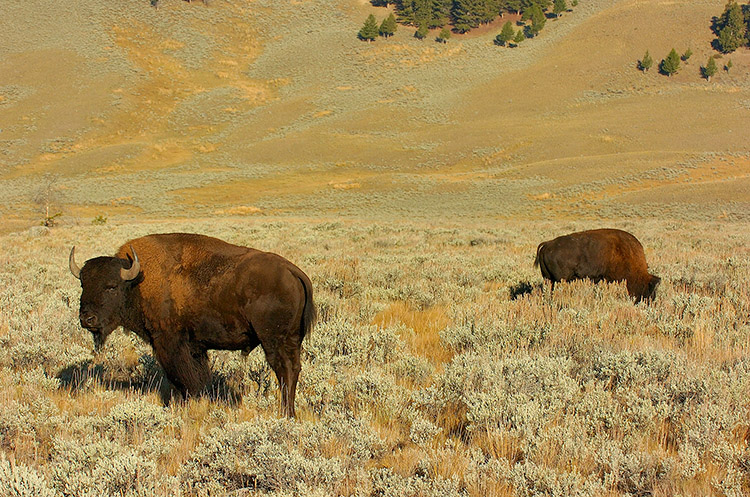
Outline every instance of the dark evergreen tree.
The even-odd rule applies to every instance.
[[[528,10],[535,6],[537,6],[543,11],[549,8],[552,4],[553,0],[521,0],[521,8],[524,13]]]
[[[429,27],[425,24],[421,24],[415,33],[414,37],[421,40],[425,38],[426,38],[429,32]]]
[[[477,6],[477,14],[479,18],[480,23],[488,23],[492,21],[497,18],[500,12],[503,7],[502,4],[503,0],[482,0]]]
[[[509,21],[504,24],[502,29],[500,33],[496,36],[495,40],[495,44],[502,46],[504,46],[513,39],[515,34],[512,25],[513,24]]]
[[[728,60],[724,67],[724,70],[728,73],[733,66],[733,65],[731,60]]]
[[[440,33],[436,39],[436,41],[440,42],[441,43],[447,43],[447,40],[451,37],[451,33],[449,29],[445,28],[443,28]]]
[[[368,41],[369,42],[375,40],[379,33],[378,25],[376,19],[373,14],[370,14],[358,34],[358,37],[362,40]]]
[[[418,26],[425,24],[430,28],[443,26],[449,21],[452,4],[452,0],[398,0],[396,5],[400,18],[407,23]]]
[[[720,51],[724,53],[730,53],[747,43],[747,28],[742,10],[735,0],[730,0],[727,4],[723,13],[717,22],[718,36],[716,43]]]
[[[680,59],[684,62],[685,62],[691,57],[693,53],[691,49],[689,47],[680,57]]]
[[[648,51],[649,50],[647,50],[643,58],[639,61],[638,66],[638,67],[641,71],[646,72],[651,68],[653,64],[653,60]]]
[[[495,19],[499,14],[502,0],[453,0],[453,6],[451,12],[453,20],[453,25],[456,30],[460,32],[465,32],[478,26],[482,23],[488,23]]]
[[[520,13],[522,9],[522,4],[521,0],[504,0],[504,3],[501,8],[506,11],[511,12]]]
[[[462,33],[478,26],[480,22],[480,17],[478,13],[478,5],[482,0],[453,0],[453,6],[451,12],[454,27],[457,31]]]
[[[553,7],[553,12],[557,18],[558,17],[562,14],[562,13],[566,11],[568,7],[566,1],[567,0],[554,0]]]
[[[395,17],[392,12],[382,23],[379,29],[379,34],[387,38],[388,37],[393,35],[397,29],[397,25]]]
[[[431,2],[433,15],[438,24],[435,25],[435,27],[439,27],[443,26],[449,22],[451,15],[451,11],[453,4],[453,0],[428,0]]]
[[[554,3],[554,13],[558,15],[567,10],[567,0],[370,0],[382,4],[395,4],[399,22],[420,26],[425,25],[429,28],[443,27],[450,23],[454,31],[462,33],[477,27],[481,24],[491,22],[504,12],[524,12],[523,20],[531,20],[533,25],[528,31],[528,36],[534,36],[540,32],[546,20],[544,13]]]
[[[396,9],[399,16],[399,20],[404,23],[418,25],[420,24],[416,20],[416,13],[418,9],[415,1],[411,0],[397,0],[396,5]]]
[[[665,59],[662,60],[659,67],[661,72],[666,75],[670,76],[678,72],[680,67],[680,59],[677,53],[674,48],[673,48]]]
[[[536,36],[540,33],[544,26],[546,22],[546,17],[544,14],[540,5],[533,5],[529,10],[529,17],[531,20],[531,24],[528,28],[528,34],[532,37]]]
[[[702,75],[709,81],[715,75],[717,71],[717,66],[713,57],[709,57],[707,64],[701,68]]]
[[[524,30],[519,30],[516,34],[514,38],[514,43],[515,41],[516,45],[520,43],[525,40],[526,36],[525,35]]]

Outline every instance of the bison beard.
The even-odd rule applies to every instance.
[[[81,269],[76,265],[74,247],[69,258],[70,271],[81,281],[80,321],[82,326],[92,332],[96,345],[101,346],[112,331],[120,326],[132,331],[152,345],[156,358],[170,381],[184,396],[200,394],[210,378],[207,349],[250,351],[260,345],[279,382],[284,413],[293,417],[296,386],[301,367],[300,354],[303,339],[312,329],[316,316],[311,283],[305,273],[281,256],[231,244],[203,235],[177,233],[150,235],[129,241],[120,248],[115,257],[98,257],[87,261]]]
[[[632,234],[616,229],[599,229],[574,233],[541,243],[538,247],[534,266],[540,267],[543,278],[551,281],[553,290],[556,282],[580,279],[590,279],[596,282],[604,280],[609,282],[626,281],[628,293],[639,302],[643,299],[651,300],[660,282],[660,278],[649,273],[642,245]]]

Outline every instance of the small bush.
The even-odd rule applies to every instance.
[[[11,497],[56,497],[59,495],[49,484],[45,478],[34,470],[23,465],[16,464],[12,461],[7,460],[4,453],[0,455],[0,495]]]
[[[99,226],[104,225],[106,224],[108,219],[107,216],[101,215],[97,215],[92,219],[91,224]]]

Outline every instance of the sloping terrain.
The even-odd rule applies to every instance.
[[[141,0],[116,3],[88,0],[71,5],[11,1],[0,6],[0,110],[0,200],[6,230],[38,223],[45,201],[68,222],[86,222],[95,216],[152,218],[258,213],[316,215],[431,217],[436,212],[462,217],[570,217],[673,216],[710,219],[720,215],[746,218],[748,210],[747,176],[750,171],[750,56],[746,48],[731,55],[734,67],[707,82],[699,77],[699,67],[711,54],[709,20],[723,9],[722,1],[686,2],[585,1],[557,20],[550,20],[540,36],[513,49],[493,46],[494,29],[454,37],[446,44],[415,40],[412,28],[401,26],[394,37],[366,44],[354,36],[368,12],[384,18],[389,11],[360,1],[160,2],[158,10]],[[647,49],[658,62],[671,48],[694,53],[675,77],[636,71],[635,64]]]

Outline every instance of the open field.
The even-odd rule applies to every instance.
[[[750,322],[750,228],[744,223],[625,222],[617,225],[636,233],[644,243],[652,271],[664,279],[652,306],[629,302],[624,286],[577,283],[535,291],[517,300],[509,299],[509,288],[522,281],[541,282],[532,264],[537,241],[586,226],[582,223],[502,222],[472,226],[346,222],[302,222],[284,218],[263,221],[185,222],[61,229],[40,238],[18,233],[0,238],[6,250],[0,257],[0,304],[4,311],[0,320],[0,446],[24,483],[59,495],[256,495],[366,495],[389,496],[747,495],[750,490]],[[278,389],[259,349],[245,359],[238,353],[212,353],[214,401],[206,398],[163,406],[161,398],[169,393],[147,345],[131,335],[116,331],[97,360],[91,356],[92,339],[77,325],[78,282],[67,272],[68,247],[76,243],[82,259],[111,252],[126,238],[156,231],[195,231],[279,253],[299,263],[313,279],[321,320],[305,344],[295,423],[278,418]],[[0,461],[0,471],[9,471],[7,462]]]
[[[156,10],[145,0],[0,1],[0,494],[28,496],[272,495],[319,496],[750,496],[750,50],[744,48],[717,61],[735,66],[706,82],[698,71],[711,54],[710,17],[721,13],[724,0],[586,0],[514,50],[491,44],[500,26],[454,37],[446,44],[415,40],[404,26],[390,40],[362,43],[355,36],[369,12],[381,19],[389,12],[361,0],[162,0]],[[129,238],[164,231],[198,232],[281,254],[299,265],[312,279],[321,320],[305,343],[295,422],[278,418],[278,387],[261,354],[212,353],[213,378],[208,397],[164,405],[171,391],[146,344],[118,330],[98,358],[77,319],[80,288],[66,267],[70,247],[77,244],[80,260],[112,252]],[[532,264],[537,243],[571,231],[606,226],[631,230],[643,243],[652,272],[663,279],[653,305],[632,305],[623,286],[573,283],[550,293]],[[673,48],[694,54],[674,78],[634,69],[647,48],[657,63]],[[535,290],[517,301],[509,298],[511,287],[529,281]],[[61,213],[50,230],[38,226],[45,216]]]

